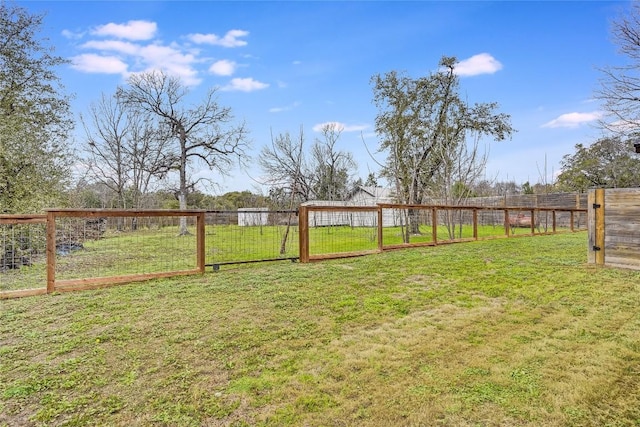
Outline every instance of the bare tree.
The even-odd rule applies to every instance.
[[[119,94],[125,105],[135,111],[155,115],[165,124],[169,126],[173,138],[177,145],[177,158],[173,166],[179,173],[179,187],[177,192],[180,209],[187,210],[187,195],[199,180],[190,180],[190,167],[198,163],[222,174],[227,174],[231,168],[234,159],[242,162],[246,156],[245,151],[248,145],[247,137],[248,131],[244,123],[234,124],[231,109],[218,104],[216,88],[209,90],[203,101],[190,108],[184,106],[188,92],[186,87],[177,78],[169,76],[160,70],[132,75],[128,80],[129,87],[120,89]],[[185,217],[180,220],[180,235],[188,234]]]
[[[89,172],[94,181],[103,184],[116,195],[119,208],[140,208],[141,196],[147,192],[154,179],[162,179],[168,172],[177,157],[170,152],[168,127],[132,111],[128,111],[115,97],[102,95],[100,100],[90,106],[88,118],[80,117],[86,133],[86,148],[88,155]]]
[[[598,123],[604,130],[612,132],[619,137],[637,137],[640,124],[640,76],[638,72],[640,68],[640,3],[633,1],[629,13],[620,17],[612,23],[612,34],[614,41],[618,46],[620,53],[628,59],[628,63],[620,66],[605,67],[601,69],[602,75],[600,82],[600,89],[596,91],[595,97],[602,102],[605,115]]]
[[[351,189],[350,185],[357,166],[352,154],[348,152],[337,149],[337,143],[341,135],[342,129],[337,123],[325,124],[321,130],[323,139],[316,139],[311,151],[313,177],[314,179],[313,185],[315,198],[323,200],[343,200]]]
[[[283,255],[286,251],[286,246],[293,218],[291,212],[295,204],[309,199],[310,193],[309,175],[304,153],[304,134],[301,126],[299,135],[297,139],[292,139],[289,133],[282,134],[271,138],[271,146],[262,147],[259,163],[266,175],[266,182],[278,195],[284,203],[288,203],[289,212],[285,232],[281,241],[280,254]]]
[[[130,162],[126,155],[125,145],[129,126],[125,111],[120,107],[115,99],[102,94],[100,100],[90,106],[88,119],[81,115],[80,119],[85,129],[88,158],[89,173],[94,180],[103,184],[116,195],[119,208],[126,208],[125,190],[129,176]]]
[[[304,133],[301,127],[298,137],[293,137],[287,132],[271,138],[271,145],[263,147],[258,161],[260,166],[265,174],[264,184],[283,192],[291,207],[295,203],[303,202],[311,199],[313,195],[311,173],[304,150]]]
[[[176,163],[177,159],[175,148],[170,146],[171,142],[169,128],[163,123],[135,112],[129,112],[129,120],[132,124],[130,132],[132,144],[126,147],[128,156],[131,161],[131,198],[133,207],[143,207],[143,196],[153,190],[152,185],[165,178]]]
[[[442,156],[442,167],[434,177],[433,196],[441,199],[445,205],[463,205],[472,195],[474,186],[484,175],[489,152],[480,150],[479,141],[481,136],[475,133],[469,142],[463,141],[447,151],[440,146],[436,151],[436,155]],[[458,237],[462,237],[462,227],[465,220],[463,210],[447,210],[442,212],[445,216],[445,225],[452,240],[456,237],[456,225],[458,229]]]

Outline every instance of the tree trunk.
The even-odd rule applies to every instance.
[[[287,224],[284,235],[281,241],[280,252],[279,250],[280,255],[285,255],[286,253],[286,246],[291,226],[292,213],[290,212],[287,219]]]
[[[181,123],[176,123],[179,130],[179,134],[181,149],[180,169],[179,173],[180,177],[180,190],[178,196],[180,210],[187,210],[187,196],[188,192],[187,179],[187,170],[186,172],[187,164],[186,133]],[[187,227],[187,217],[180,217],[179,226],[179,235],[184,236],[190,234]]]
[[[420,226],[420,210],[416,209],[408,209],[408,234],[413,235],[421,235]],[[408,244],[408,237],[407,242]]]
[[[187,217],[182,216],[179,220],[179,230],[178,235],[182,236],[190,234],[187,227]],[[181,190],[178,195],[179,205],[180,210],[187,210],[187,198],[186,191]]]

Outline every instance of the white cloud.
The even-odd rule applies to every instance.
[[[79,55],[77,60],[80,65],[73,67],[81,71],[100,73],[120,73],[126,78],[130,71],[138,72],[149,71],[155,69],[163,69],[169,74],[179,77],[186,85],[191,86],[199,84],[202,80],[197,77],[198,72],[193,66],[197,61],[196,55],[182,51],[179,47],[169,46],[154,43],[145,45],[116,40],[92,40],[84,43],[81,47],[98,51],[98,54],[89,54]],[[134,68],[130,70],[125,61],[132,63]],[[118,57],[106,54],[116,52]],[[116,59],[121,65],[121,67],[114,63]],[[108,62],[103,58],[109,58],[113,61]],[[103,70],[102,62],[106,62]]]
[[[501,63],[488,53],[481,53],[456,63],[454,69],[456,74],[460,76],[473,76],[483,74],[492,74],[502,69],[503,67]]]
[[[235,78],[231,80],[230,84],[225,86],[221,88],[221,90],[228,91],[237,91],[250,92],[267,88],[269,84],[257,81],[252,78]]]
[[[110,37],[116,37],[121,39],[136,40],[148,40],[153,38],[157,30],[157,24],[154,22],[138,20],[131,20],[124,24],[120,24],[110,23],[96,27],[92,32],[94,35]]]
[[[132,74],[162,69],[170,75],[177,77],[187,86],[193,86],[202,82],[201,76],[208,71],[211,75],[224,76],[233,76],[239,66],[236,62],[229,60],[218,60],[212,64],[205,58],[207,46],[196,46],[192,43],[182,44],[174,41],[166,43],[154,38],[158,31],[157,25],[153,22],[145,21],[129,21],[123,24],[111,23],[95,27],[91,32],[84,34],[65,30],[64,35],[69,38],[76,37],[91,37],[78,45],[85,52],[73,58],[73,68],[81,72],[113,74],[121,74],[123,78],[127,78]],[[250,32],[242,30],[230,30],[222,38],[215,35],[193,35],[187,36],[198,43],[231,47],[247,45],[247,41],[240,39],[247,36]],[[248,92],[266,88],[268,84],[252,79],[235,79],[223,90],[236,90]]]
[[[144,61],[153,66],[158,67],[171,68],[177,65],[184,66],[189,66],[197,61],[196,57],[192,54],[188,53],[184,53],[179,50],[172,47],[155,44],[151,44],[140,48],[139,55]]]
[[[104,56],[93,54],[82,54],[84,55],[79,55],[72,58],[72,68],[81,71],[89,73],[121,74],[127,73],[128,68],[127,64],[117,57],[113,56]]]
[[[234,61],[226,60],[219,60],[214,63],[209,67],[209,71],[215,75],[224,76],[230,76],[234,74],[237,65]]]
[[[69,39],[74,40],[81,39],[84,35],[84,33],[78,32],[74,32],[70,30],[65,29],[61,31],[61,35],[66,38]]]
[[[135,55],[139,53],[140,49],[140,45],[129,42],[120,41],[116,40],[92,40],[83,44],[81,47],[85,49],[93,49],[103,51],[112,51],[129,55]]]
[[[602,117],[602,113],[598,112],[580,113],[575,112],[563,114],[556,118],[542,125],[542,127],[549,128],[575,128],[584,123],[591,122],[597,120]]]
[[[238,39],[240,38],[248,36],[250,32],[242,30],[229,30],[222,38],[215,34],[203,34],[197,33],[188,35],[189,40],[197,44],[202,44],[217,45],[225,47],[238,47],[247,45],[247,41]]]
[[[274,107],[267,110],[271,113],[277,113],[287,111],[289,111],[301,105],[301,103],[297,101],[287,106],[281,107]]]
[[[316,124],[312,129],[316,132],[322,132],[323,129],[328,126],[332,127],[336,130],[342,132],[357,132],[362,131],[368,128],[368,125],[349,125],[339,122],[331,121],[333,122],[327,122]]]

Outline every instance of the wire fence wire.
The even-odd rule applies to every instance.
[[[207,266],[213,266],[216,270],[220,265],[289,259],[297,259],[299,255],[299,241],[298,218],[296,210],[271,211],[264,209],[243,209],[236,211],[207,211],[205,215],[206,230],[205,235],[205,260]]]
[[[56,261],[55,276],[57,281],[92,278],[114,277],[175,271],[192,270],[196,268],[196,217],[183,217],[187,227],[187,234],[180,234],[180,217],[135,216],[113,217],[61,217],[56,219]]]
[[[29,289],[42,288],[46,286],[47,271],[46,248],[46,224],[44,220],[40,223],[0,222],[0,292],[21,289]]]

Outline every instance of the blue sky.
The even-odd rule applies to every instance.
[[[471,102],[498,102],[500,111],[511,115],[516,132],[510,141],[490,143],[486,177],[500,181],[541,182],[559,171],[561,157],[574,152],[575,143],[593,143],[602,133],[593,125],[600,114],[600,105],[592,99],[601,75],[598,68],[619,64],[623,61],[611,39],[610,22],[631,7],[629,2],[570,1],[431,2],[427,1],[260,2],[50,1],[25,1],[16,3],[33,12],[46,13],[41,36],[48,37],[57,54],[72,60],[59,74],[67,90],[75,95],[73,106],[76,117],[104,94],[113,94],[131,73],[160,68],[181,78],[190,88],[193,101],[203,98],[208,88],[219,87],[219,103],[231,107],[237,120],[245,120],[249,128],[254,158],[246,171],[234,170],[231,177],[213,177],[220,184],[215,193],[243,190],[268,192],[259,185],[261,172],[255,161],[262,146],[270,143],[271,135],[289,131],[296,135],[302,126],[309,146],[320,134],[314,130],[324,123],[337,122],[344,127],[338,147],[352,152],[359,166],[359,177],[378,170],[385,157],[376,153],[378,141],[374,132],[375,107],[372,102],[371,76],[394,70],[419,78],[435,70],[442,55],[455,56],[460,61],[461,93]],[[84,136],[79,125],[75,143],[80,144]],[[365,143],[375,158],[368,155]]]

